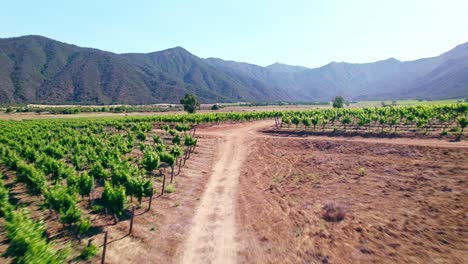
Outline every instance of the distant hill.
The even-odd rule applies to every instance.
[[[68,103],[95,104],[145,104],[163,102],[177,102],[187,92],[197,94],[203,102],[258,101],[302,101],[309,100],[318,101],[329,100],[337,95],[342,95],[349,99],[386,99],[409,98],[438,99],[468,97],[468,43],[459,46],[448,52],[436,57],[405,62],[394,59],[362,64],[333,63],[314,69],[277,63],[266,67],[214,58],[202,59],[179,47],[146,54],[139,53],[119,54],[67,44],[39,36],[26,36],[22,37],[0,39],[0,103],[40,103],[57,104]]]

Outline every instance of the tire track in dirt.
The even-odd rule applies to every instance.
[[[218,159],[215,163],[212,173],[194,217],[182,254],[181,263],[186,264],[209,263],[219,263],[228,264],[237,262],[236,221],[235,213],[236,209],[237,186],[241,169],[249,150],[249,147],[253,142],[256,137],[255,133],[258,128],[264,127],[270,125],[272,121],[261,121],[263,122],[250,123],[224,127],[212,127],[198,133],[221,137],[221,141],[218,148]]]

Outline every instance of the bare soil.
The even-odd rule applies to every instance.
[[[437,140],[402,139],[333,138],[321,137],[302,138],[291,137],[261,137],[253,147],[241,173],[238,200],[238,226],[242,226],[239,256],[239,263],[468,263],[468,181],[468,147],[466,142],[449,142]],[[330,203],[339,206],[344,213],[344,220],[333,222],[323,213]]]

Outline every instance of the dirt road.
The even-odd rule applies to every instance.
[[[222,137],[222,141],[219,146],[219,159],[215,164],[211,176],[194,217],[192,226],[189,232],[188,238],[185,244],[181,263],[191,264],[202,263],[236,263],[237,254],[235,213],[237,189],[241,167],[245,161],[249,148],[254,142],[256,131],[258,129],[272,124],[272,121],[262,121],[262,122],[243,124],[234,126],[208,128],[200,133]]]

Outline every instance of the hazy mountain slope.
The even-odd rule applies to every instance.
[[[402,97],[407,97],[428,99],[445,98],[458,98],[463,97],[468,98],[467,89],[468,91],[468,56],[463,58],[450,60],[445,62],[441,65],[423,77],[414,82],[406,91],[402,93]]]
[[[281,88],[288,92],[294,100],[312,100],[317,101],[330,100],[337,95],[342,95],[349,99],[365,99],[369,100],[399,98],[418,98],[435,99],[468,97],[468,92],[466,79],[468,75],[463,63],[464,57],[468,55],[468,43],[459,46],[439,56],[430,58],[404,62],[392,58],[372,63],[357,64],[333,62],[322,67],[313,69],[276,63],[265,68],[254,65],[229,61],[207,59],[221,70],[249,76],[273,87]]]
[[[404,62],[392,58],[372,63],[357,64],[333,62],[322,67],[313,69],[276,63],[266,67],[214,58],[202,59],[179,47],[151,53],[116,54],[95,49],[83,48],[38,36],[27,36],[15,38],[0,39],[0,103],[83,103],[112,104],[116,103],[143,104],[162,102],[177,102],[186,92],[195,93],[204,102],[248,101],[327,101],[340,94],[349,99],[366,99],[371,100],[399,98],[416,98],[435,99],[468,97],[468,42],[436,57]]]

